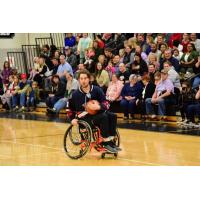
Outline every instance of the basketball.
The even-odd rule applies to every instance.
[[[99,106],[99,102],[95,100],[91,100],[87,102],[85,108],[86,111],[91,115],[95,115],[98,111],[99,110],[94,110],[94,108],[93,108],[95,104],[98,104]]]

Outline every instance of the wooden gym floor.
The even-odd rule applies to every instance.
[[[29,165],[33,166],[37,165],[38,166],[160,166],[189,165],[196,166],[200,165],[200,143],[199,130],[181,130],[174,124],[144,123],[136,121],[128,122],[125,123],[119,120],[119,129],[121,136],[121,146],[123,150],[116,160],[109,156],[107,158],[102,160],[99,153],[94,150],[90,152],[84,157],[78,160],[72,160],[67,157],[63,149],[63,136],[66,129],[69,125],[59,120],[49,120],[47,117],[33,114],[31,119],[29,115],[23,114],[15,115],[14,117],[10,114],[4,113],[0,115],[0,165],[3,166],[25,166]],[[195,131],[196,135],[195,136],[187,135]]]

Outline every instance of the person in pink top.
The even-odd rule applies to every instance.
[[[118,78],[116,74],[112,74],[111,82],[110,82],[106,92],[106,99],[112,102],[115,101],[119,100],[122,88],[123,88],[123,84],[122,81],[118,80]]]

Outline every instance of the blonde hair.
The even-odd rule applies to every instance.
[[[135,48],[137,44],[136,45],[137,39],[134,37],[130,38],[128,40],[128,45],[129,45],[133,48]]]
[[[148,56],[148,61],[150,64],[150,60],[153,56],[155,59],[156,62],[157,60],[157,55],[156,54],[151,52]]]

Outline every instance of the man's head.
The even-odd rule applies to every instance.
[[[132,48],[131,46],[127,45],[125,49],[125,52],[129,54],[131,52]]]
[[[172,56],[171,50],[170,49],[166,49],[168,50],[165,50],[164,54],[164,58],[167,60],[169,60]]]
[[[196,41],[197,38],[196,33],[191,33],[190,36],[191,41]]]
[[[124,63],[120,63],[119,67],[119,71],[123,73],[124,72],[126,71],[126,67]]]
[[[166,69],[167,73],[171,68],[172,66],[171,62],[167,61],[163,63],[163,67],[165,71]]]
[[[83,34],[83,38],[87,38],[88,37],[88,33],[83,33],[82,36]]]
[[[39,65],[44,65],[45,61],[43,57],[40,57],[38,61],[39,63]]]
[[[148,67],[148,72],[151,73],[155,73],[156,69],[155,70],[155,65],[153,64],[149,64]]]
[[[66,33],[66,37],[69,38],[70,38],[74,35],[71,33]]]
[[[158,34],[157,37],[157,44],[162,44],[164,42],[164,38],[163,34]]]
[[[65,63],[65,57],[66,56],[62,55],[60,57],[60,63],[63,64]]]
[[[85,65],[83,64],[79,64],[78,67],[79,70],[84,70],[85,69]]]
[[[151,52],[155,53],[157,50],[157,45],[154,43],[152,43],[150,44],[151,48]]]
[[[53,59],[51,60],[54,66],[58,66],[59,64],[59,60],[58,59],[54,57],[55,58],[51,58]]]
[[[140,43],[144,41],[144,34],[140,33],[137,35],[137,41]]]
[[[183,40],[187,40],[185,41],[189,40],[189,34],[187,33],[183,33],[183,37],[182,35]]]
[[[65,74],[66,79],[69,80],[73,79],[73,74],[67,71]]]
[[[161,77],[162,81],[166,80],[168,77],[168,71],[166,69],[162,69],[161,72]]]
[[[107,47],[104,51],[105,56],[111,58],[113,54],[112,53],[112,49],[108,48]]]
[[[47,44],[43,45],[42,48],[43,52],[45,52],[45,53],[49,51],[50,49],[49,45]]]
[[[113,59],[113,63],[115,64],[119,63],[120,59],[120,56],[119,55],[115,55]]]
[[[87,88],[90,82],[90,74],[88,70],[81,70],[78,75],[78,77],[79,83],[82,88]]]

